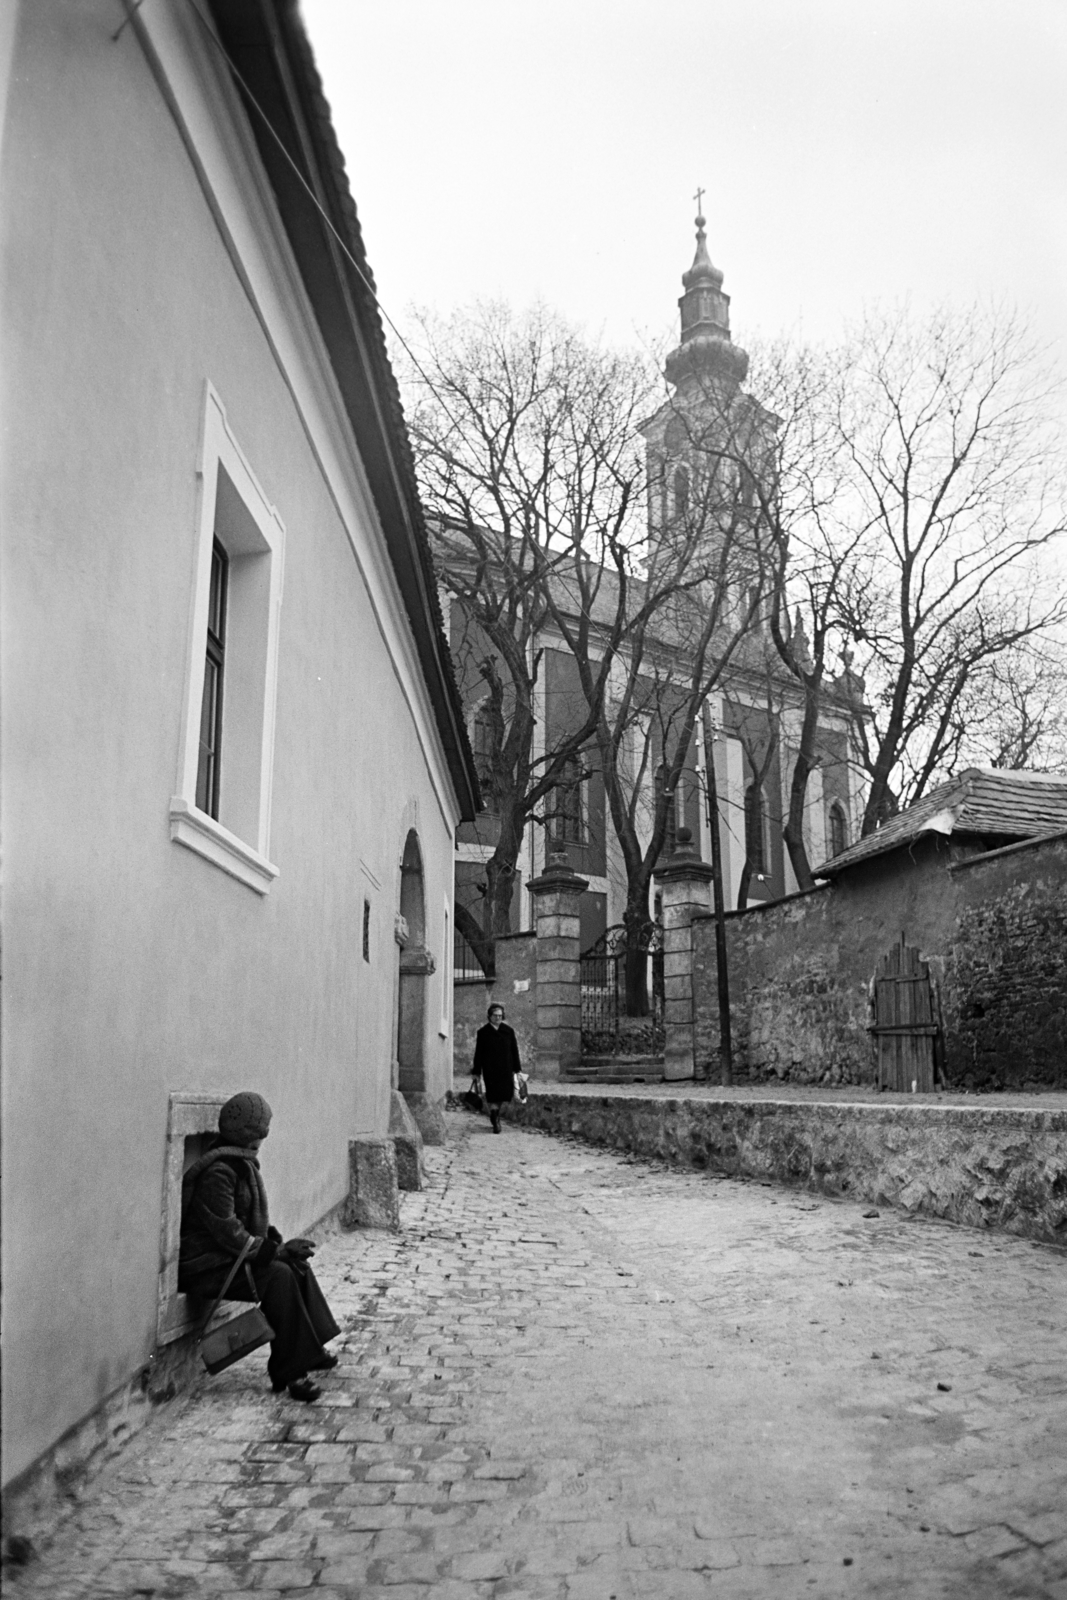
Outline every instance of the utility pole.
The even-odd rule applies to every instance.
[[[721,843],[719,829],[719,811],[713,747],[714,737],[709,707],[704,706],[705,788],[711,846],[711,856],[720,1030],[721,1083],[725,1087],[733,1084],[733,1074],[730,1005]]]

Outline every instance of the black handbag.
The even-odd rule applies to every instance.
[[[257,1240],[251,1237],[231,1269],[201,1328],[200,1355],[209,1374],[218,1373],[272,1340],[275,1334],[259,1304],[250,1265],[246,1259]],[[209,1333],[205,1332],[234,1277],[243,1264],[254,1303],[252,1307]]]
[[[476,1074],[472,1075],[470,1088],[460,1096],[460,1101],[467,1109],[477,1113],[484,1112],[485,1106],[481,1091],[481,1078]]]

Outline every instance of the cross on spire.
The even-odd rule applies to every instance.
[[[699,186],[694,197],[697,207],[698,215],[702,215],[702,201],[705,190]]]

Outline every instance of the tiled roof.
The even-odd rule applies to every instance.
[[[835,857],[814,870],[815,878],[831,878],[860,862],[903,846],[925,833],[983,836],[1004,844],[1067,828],[1067,776],[971,767],[938,788]]]

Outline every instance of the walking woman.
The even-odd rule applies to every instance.
[[[279,1231],[269,1224],[267,1197],[259,1167],[258,1150],[269,1132],[272,1111],[261,1095],[245,1091],[230,1098],[219,1112],[219,1139],[192,1166],[183,1181],[183,1204],[178,1289],[207,1301],[218,1296],[233,1265],[251,1239],[255,1245],[249,1257],[255,1289],[274,1334],[267,1371],[276,1394],[287,1389],[291,1398],[311,1403],[322,1392],[307,1373],[336,1367],[338,1358],[323,1347],[340,1332],[308,1262],[316,1246],[301,1237],[283,1243]],[[243,1268],[227,1290],[227,1298],[249,1300],[252,1296]]]
[[[488,1022],[478,1030],[473,1065],[473,1074],[482,1079],[494,1134],[501,1133],[500,1106],[514,1098],[515,1088],[515,1075],[521,1071],[519,1051],[515,1032],[504,1021],[504,1008],[498,1004],[491,1004],[488,1010]]]

